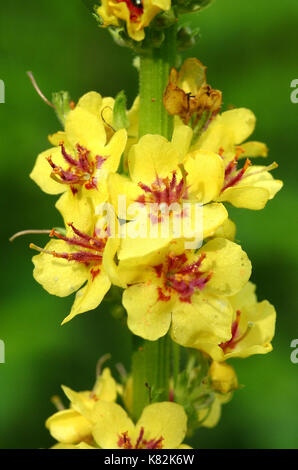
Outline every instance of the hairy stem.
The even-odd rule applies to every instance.
[[[176,27],[170,27],[165,34],[165,41],[159,49],[153,49],[140,57],[140,90],[139,137],[148,134],[158,134],[170,139],[172,134],[173,126],[173,118],[169,116],[163,105],[163,96],[169,77],[170,68],[175,65],[176,53]],[[177,346],[173,355],[173,344],[168,334],[167,335],[157,341],[141,341],[135,338],[135,351],[132,362],[133,386],[133,413],[135,420],[139,417],[144,407],[153,401],[168,401],[170,394],[170,379],[171,375],[177,376],[179,363],[179,351]]]

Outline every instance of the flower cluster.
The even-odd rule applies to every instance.
[[[181,405],[171,402],[154,403],[146,407],[135,425],[124,408],[116,403],[117,396],[123,397],[124,391],[122,386],[116,383],[112,377],[109,369],[104,369],[97,379],[93,391],[76,392],[67,387],[63,386],[63,390],[70,402],[70,407],[66,409],[61,409],[47,420],[46,425],[54,439],[59,442],[54,445],[53,449],[184,449],[190,448],[183,442],[187,429],[187,416]]]
[[[145,407],[136,424],[129,418],[129,404],[125,410],[116,402],[118,391],[124,403],[129,381],[125,382],[125,391],[119,387],[106,369],[91,392],[76,393],[65,387],[64,391],[71,402],[71,408],[58,412],[46,422],[52,434],[60,443],[55,447],[144,449],[181,448],[187,429],[187,411],[189,422],[188,429],[197,425],[213,426],[219,418],[221,406],[238,386],[234,371],[225,361],[233,357],[247,357],[253,354],[264,354],[270,351],[275,325],[275,308],[267,301],[257,302],[254,284],[250,282],[251,261],[235,239],[236,227],[229,217],[229,206],[261,211],[282,187],[282,182],[273,178],[270,171],[278,166],[274,163],[267,166],[251,163],[254,157],[267,157],[268,149],[264,143],[248,140],[254,130],[256,119],[250,110],[242,108],[220,112],[222,101],[221,92],[207,84],[205,68],[197,59],[188,59],[179,71],[172,69],[164,98],[164,106],[174,118],[174,129],[170,140],[158,135],[147,134],[138,139],[139,102],[137,98],[131,110],[126,113],[127,126],[119,129],[115,99],[102,97],[96,92],[87,93],[67,112],[64,129],[49,137],[52,147],[39,155],[30,176],[47,194],[60,195],[56,205],[65,223],[65,229],[52,229],[49,244],[42,248],[30,245],[40,253],[33,258],[35,279],[51,294],[63,297],[76,293],[72,308],[63,323],[99,306],[113,285],[122,292],[122,304],[127,314],[127,324],[132,333],[146,340],[155,341],[168,334],[177,345],[197,351],[208,364],[207,371],[195,373],[195,365],[175,383],[171,390],[168,402],[153,403]],[[118,25],[119,21],[126,21],[129,34],[137,40],[143,38],[143,29],[159,11],[170,9],[170,2],[131,2],[103,1],[99,13],[107,25]]]
[[[131,47],[137,51],[160,46],[164,40],[164,31],[172,26],[177,24],[179,15],[186,13],[196,12],[204,8],[210,4],[212,0],[190,0],[186,1],[176,0],[101,0],[100,4],[94,1],[93,7],[93,11],[100,27],[108,29],[115,40],[119,45]],[[193,45],[194,40],[197,35],[197,31],[193,31],[190,27],[181,26],[178,30],[177,40],[181,49],[185,49]]]

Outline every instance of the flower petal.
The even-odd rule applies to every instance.
[[[104,126],[100,116],[97,116],[81,106],[77,106],[74,110],[69,113],[66,119],[65,130],[66,130],[67,138],[74,149],[76,145],[79,144],[87,148],[88,150],[92,151],[94,155],[99,155],[106,141],[106,134]]]
[[[202,264],[202,270],[213,273],[211,278],[206,286],[206,292],[209,291],[217,295],[226,296],[230,296],[235,294],[246,284],[250,277],[251,273],[251,263],[246,254],[239,245],[223,238],[217,238],[210,241],[204,246],[202,247],[201,252],[205,253],[206,257]]]
[[[55,206],[59,211],[64,219],[65,225],[72,223],[77,229],[85,232],[89,232],[94,226],[94,210],[90,198],[86,197],[82,191],[75,194],[72,193],[70,189],[68,189],[57,201]]]
[[[270,343],[274,335],[275,330],[276,312],[274,307],[267,300],[245,308],[242,312],[250,323],[252,325],[245,337],[238,342],[233,350],[227,352],[225,359],[236,357],[246,358],[254,354],[266,354],[272,350],[272,346]]]
[[[238,186],[228,188],[224,190],[218,199],[218,201],[225,202],[230,202],[234,206],[238,208],[244,208],[252,210],[260,210],[264,208],[270,197],[269,191],[266,189],[261,187],[237,185]]]
[[[95,91],[91,91],[83,95],[79,100],[77,104],[78,107],[82,108],[90,113],[91,113],[98,117],[101,109],[103,100],[101,95]]]
[[[142,337],[147,340],[154,341],[165,335],[169,329],[171,321],[171,311],[172,301],[167,301],[169,302],[159,300],[157,286],[152,283],[148,282],[134,285],[129,287],[124,291],[123,298],[123,305],[127,311],[128,317],[128,328],[135,334]]]
[[[47,162],[47,157],[52,157],[53,162],[58,166],[66,167],[66,166],[59,147],[55,147],[45,151],[38,156],[34,167],[30,175],[30,177],[45,193],[54,195],[62,193],[66,190],[66,185],[59,183],[55,181],[51,178],[52,169],[48,161]]]
[[[74,261],[68,261],[65,259],[61,259],[55,258],[51,255],[46,253],[42,253],[33,257],[32,261],[35,267],[34,270],[33,275],[36,281],[40,283],[49,293],[61,297],[67,296],[78,290],[87,279],[88,273],[86,266]],[[44,247],[48,251],[54,251],[58,253],[70,253],[74,250],[62,240],[52,240]]]
[[[172,141],[171,141],[173,145],[176,149],[179,155],[179,160],[181,163],[184,159],[190,147],[193,135],[193,131],[192,130],[189,126],[179,124],[181,125],[176,125],[173,132]]]
[[[58,441],[65,444],[76,444],[80,442],[90,436],[92,431],[92,424],[85,417],[81,415],[75,410],[70,409],[68,410],[64,410],[57,413],[50,417],[46,422],[46,426],[49,430],[52,436]]]
[[[266,144],[261,142],[255,141],[250,141],[243,144],[241,144],[241,148],[244,150],[244,154],[241,154],[240,158],[244,158],[263,157],[267,157],[268,155],[268,148]]]
[[[126,129],[121,129],[115,133],[109,142],[104,148],[101,154],[103,156],[107,156],[107,158],[103,165],[104,169],[110,172],[116,172],[119,166],[121,157],[125,149],[126,144],[127,140],[127,133]]]
[[[109,368],[105,368],[102,373],[98,378],[96,384],[94,388],[94,393],[98,399],[105,401],[109,401],[113,402],[116,401],[117,395],[117,385],[116,381],[112,378],[111,372]]]
[[[93,435],[96,442],[101,449],[119,449],[118,445],[119,439],[123,433],[127,432],[129,437],[134,439],[135,435],[135,427],[133,423],[129,418],[127,414],[122,407],[114,403],[100,401],[94,406],[93,417],[93,421],[96,423],[93,429]]]
[[[255,128],[256,120],[254,113],[250,110],[246,108],[237,108],[225,112],[221,114],[220,118],[221,124],[231,130],[233,134],[234,145],[240,144],[246,140],[253,132]]]
[[[156,181],[157,177],[164,178],[170,175],[175,169],[176,171],[179,161],[179,156],[174,145],[161,136],[148,134],[142,137],[137,144],[131,148],[128,158],[128,162],[130,174],[133,181],[138,184],[140,182],[147,184],[151,184]]]
[[[176,403],[168,402],[159,402],[145,407],[136,427],[138,435],[142,427],[144,430],[144,437],[147,441],[154,440],[163,439],[162,444],[162,449],[177,449],[182,442],[185,436],[187,429],[187,416],[182,406]]]
[[[184,165],[185,169],[188,174],[187,178],[187,182],[189,186],[189,192],[197,197],[196,198],[204,204],[216,199],[220,192],[224,182],[225,169],[223,161],[220,156],[213,152],[202,150],[198,150],[187,155]]]
[[[77,292],[74,303],[71,310],[70,314],[66,317],[62,323],[63,325],[71,320],[78,315],[94,309],[99,305],[110,288],[111,283],[108,277],[105,272],[102,270],[93,280],[89,278],[89,280],[85,286]]]
[[[192,296],[192,303],[184,303],[180,302],[175,305],[172,312],[172,319],[171,336],[174,341],[185,347],[190,347],[196,349],[200,349],[201,343],[209,343],[217,345],[222,342],[229,340],[231,336],[231,328],[233,315],[233,311],[229,302],[225,299],[200,293]]]

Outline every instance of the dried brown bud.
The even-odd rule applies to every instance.
[[[206,83],[206,68],[198,59],[192,58],[185,61],[179,72],[173,68],[171,70],[168,85],[164,94],[163,103],[169,114],[179,116],[185,124],[189,124],[194,128],[204,115],[212,117],[219,112],[222,102],[222,93],[218,90],[214,90],[211,86]]]

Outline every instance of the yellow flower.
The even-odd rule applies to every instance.
[[[30,176],[41,188],[45,192],[49,194],[63,194],[55,205],[62,214],[66,223],[70,220],[80,229],[89,230],[95,207],[102,202],[106,201],[108,197],[106,180],[109,173],[117,171],[127,138],[127,133],[125,129],[121,129],[111,137],[111,130],[105,123],[112,119],[110,115],[113,102],[111,98],[103,99],[97,92],[90,92],[83,96],[75,107],[67,116],[65,126],[65,132],[60,132],[50,137],[50,141],[55,146],[39,155]]]
[[[129,36],[136,41],[142,41],[145,37],[144,28],[148,26],[155,16],[162,11],[170,10],[171,6],[171,0],[101,0],[101,6],[97,9],[97,13],[103,21],[103,27],[114,26],[120,26],[121,21],[125,21],[127,30]]]
[[[235,294],[242,288],[250,277],[251,269],[251,263],[239,245],[227,240],[218,238],[210,241],[198,251],[190,250],[184,251],[183,243],[173,242],[170,246],[151,255],[130,261],[124,261],[116,265],[115,261],[111,262],[115,254],[112,249],[113,241],[109,241],[107,247],[107,260],[104,256],[103,264],[115,284],[125,288],[128,285],[123,294],[123,304],[127,311],[128,317],[128,326],[133,333],[149,340],[156,340],[166,334],[170,327],[173,340],[184,346],[195,348],[203,341],[218,342],[228,341],[231,336],[232,310],[230,302],[225,298]]]
[[[94,225],[94,218],[93,221],[93,228],[91,236],[87,233],[79,231],[73,224],[69,223],[68,232],[68,236],[65,236],[54,230],[52,231],[51,236],[55,238],[48,243],[44,250],[31,244],[31,247],[42,253],[33,258],[34,270],[33,274],[35,279],[51,294],[61,297],[65,297],[77,291],[76,297],[70,313],[65,319],[62,324],[66,323],[77,315],[96,308],[101,302],[106,293],[110,289],[111,283],[102,265],[102,261],[107,241],[109,236],[108,229]]]
[[[200,149],[204,149],[212,151],[216,153],[221,153],[226,163],[230,162],[234,157],[239,145],[245,152],[241,157],[267,157],[268,149],[264,143],[253,141],[245,142],[254,131],[256,123],[256,118],[252,111],[246,108],[236,108],[222,113],[216,116],[212,121],[208,127],[193,144],[193,150]]]
[[[271,341],[274,335],[275,328],[276,314],[274,307],[266,300],[258,303],[255,293],[255,285],[250,282],[248,282],[241,291],[229,298],[234,312],[234,317],[231,329],[231,338],[227,341],[220,344],[210,344],[202,342],[197,344],[197,348],[209,354],[215,361],[223,361],[233,357],[238,357],[245,358],[255,354],[266,354],[272,350]]]
[[[54,446],[55,449],[62,448],[67,448],[62,445],[75,445],[81,443],[90,444],[93,442],[92,433],[92,412],[97,401],[114,402],[117,397],[117,385],[111,375],[110,369],[106,368],[98,378],[92,391],[76,392],[67,387],[62,386],[64,392],[70,401],[70,408],[56,413],[46,421],[46,426],[49,430],[53,438],[60,442]]]
[[[128,259],[134,257],[142,256],[166,245],[174,238],[194,239],[199,237],[199,241],[214,234],[215,230],[222,225],[227,218],[227,211],[221,203],[211,203],[217,196],[224,181],[224,168],[222,160],[217,154],[207,151],[198,151],[187,153],[192,135],[191,129],[187,126],[181,126],[175,130],[171,143],[163,137],[156,135],[144,135],[137,144],[132,146],[128,158],[128,163],[130,178],[117,174],[109,174],[108,184],[111,201],[121,219],[127,220],[133,219],[138,211],[140,216],[122,228],[128,236],[123,236],[118,259]],[[127,211],[117,210],[120,196],[125,196]],[[141,219],[146,231],[145,236],[135,236]],[[153,236],[155,229],[158,236]],[[198,209],[200,220],[196,214]]]
[[[222,202],[227,201],[237,207],[258,210],[264,208],[268,200],[271,200],[275,195],[283,186],[282,182],[273,178],[269,171],[277,167],[276,162],[268,166],[252,165],[249,159],[247,158],[243,168],[239,169],[238,164],[239,158],[252,157],[266,157],[268,153],[266,145],[260,142],[251,141],[244,143],[254,130],[256,119],[254,115],[249,109],[243,108],[227,111],[218,116],[212,121],[207,130],[203,132],[198,140],[192,146],[192,150],[207,150],[218,153],[223,159],[225,166],[225,176],[223,185],[218,195],[217,200]]]
[[[122,407],[117,404],[100,401],[95,406],[93,410],[93,421],[95,424],[93,430],[93,437],[99,447],[103,449],[171,449],[186,448],[182,442],[185,436],[187,428],[187,417],[182,406],[175,403],[169,402],[155,403],[144,408],[142,415],[135,425]]]
[[[217,200],[223,202],[229,202],[236,207],[257,210],[263,209],[268,201],[274,198],[277,192],[282,188],[283,184],[280,180],[275,180],[269,172],[279,166],[275,163],[267,166],[251,165],[250,159],[247,159],[242,169],[238,169],[238,153],[235,158],[226,166],[224,183]],[[239,152],[245,152],[240,147]]]

